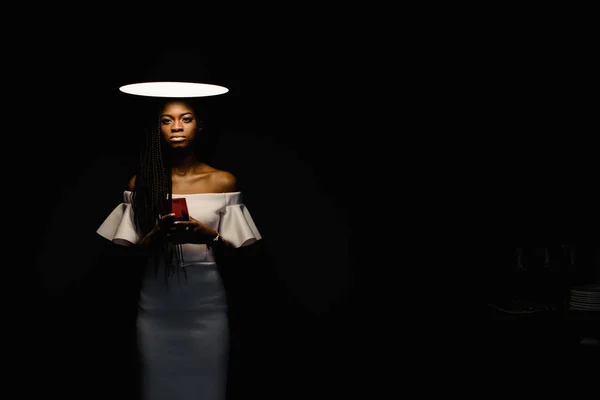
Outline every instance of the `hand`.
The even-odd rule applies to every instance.
[[[203,244],[210,244],[217,235],[216,231],[208,226],[188,215],[183,215],[188,217],[188,220],[183,220],[174,221],[166,235],[168,240],[176,244],[188,243]]]
[[[176,220],[174,212],[163,216],[162,216],[159,222],[152,231],[151,231],[140,241],[139,245],[150,245],[160,240],[175,228],[173,225]]]

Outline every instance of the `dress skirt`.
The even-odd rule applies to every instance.
[[[141,379],[141,399],[146,400],[225,400],[229,340],[226,296],[220,275],[214,262],[204,262],[187,265],[165,281],[164,269],[159,269],[156,274],[154,267],[148,267],[142,281],[137,319],[137,340],[140,357]]]

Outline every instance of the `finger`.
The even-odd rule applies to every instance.
[[[177,221],[173,223],[174,229],[178,230],[179,231],[189,231],[191,228],[191,224],[185,221]]]

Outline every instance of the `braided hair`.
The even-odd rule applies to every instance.
[[[135,224],[141,237],[149,233],[157,224],[162,216],[171,212],[172,184],[172,169],[170,158],[167,153],[169,149],[164,144],[160,126],[160,112],[164,103],[162,103],[153,108],[152,124],[146,129],[140,150],[139,164],[132,195],[132,204]],[[151,253],[150,260],[154,266],[157,275],[161,261],[165,264],[164,274],[165,282],[175,274],[179,277],[181,269],[185,273],[183,256],[181,245],[163,241]],[[201,135],[196,140],[196,154],[199,158],[206,152],[206,148],[200,148],[208,143],[204,140],[197,140],[206,135]],[[197,101],[191,104],[198,117],[201,109]]]

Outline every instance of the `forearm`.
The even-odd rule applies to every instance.
[[[137,257],[143,258],[147,258],[151,254],[155,252],[159,246],[163,238],[161,237],[163,236],[159,228],[155,228],[146,235],[137,243],[133,245],[131,249],[133,254]]]
[[[143,250],[148,251],[152,248],[156,246],[162,238],[161,230],[157,227],[156,227],[143,237],[135,246],[141,251]]]

